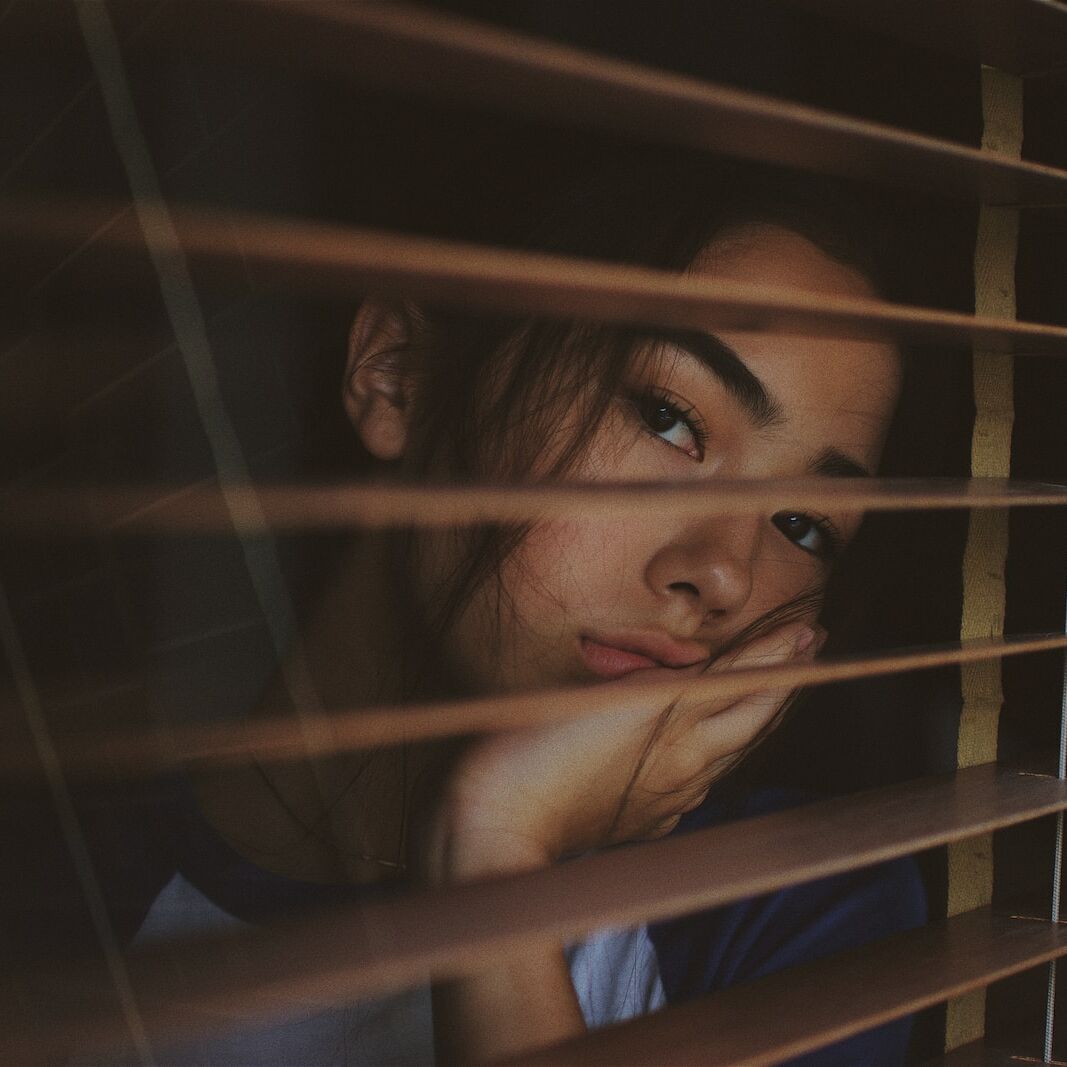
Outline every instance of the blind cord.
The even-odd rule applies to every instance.
[[[1052,883],[1051,918],[1052,923],[1059,923],[1064,839],[1064,815],[1061,810],[1057,815]],[[1043,1057],[1045,1063],[1052,1063],[1057,967],[1054,959],[1049,965]],[[1057,775],[1060,780],[1067,779],[1067,655],[1064,655],[1064,662]],[[1064,629],[1067,633],[1067,607],[1065,607]]]

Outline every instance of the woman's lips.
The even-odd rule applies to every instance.
[[[659,666],[658,662],[650,657],[600,643],[584,637],[581,643],[582,655],[586,665],[595,675],[605,678],[616,678],[634,671]]]
[[[581,654],[586,667],[598,677],[609,679],[616,678],[636,671],[660,667],[686,667],[707,658],[707,652],[696,644],[678,642],[660,635],[620,636],[595,637],[583,636],[580,641]]]

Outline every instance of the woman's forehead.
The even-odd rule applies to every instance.
[[[692,264],[691,273],[712,275],[758,284],[854,297],[872,297],[876,295],[873,283],[861,270],[832,256],[808,237],[781,224],[753,222],[733,228],[720,234],[709,243]]]

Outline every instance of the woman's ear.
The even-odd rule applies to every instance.
[[[366,449],[379,460],[397,460],[403,455],[407,443],[410,408],[402,359],[409,344],[409,333],[404,315],[398,310],[367,300],[358,311],[350,331],[343,397],[346,413]]]

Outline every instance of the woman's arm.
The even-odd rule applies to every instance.
[[[528,953],[523,958],[468,980],[452,982],[433,988],[434,1032],[438,1062],[444,1065],[483,1063],[559,1042],[584,1032],[585,1025],[571,981],[562,949],[556,945]]]
[[[433,995],[435,1042],[439,1064],[448,1065],[486,1062],[565,1039],[585,1031],[585,1025],[561,945],[546,943],[472,977],[435,985]],[[467,839],[461,833],[438,843],[436,882],[451,883],[519,873],[550,865],[551,857],[529,842],[481,835]]]
[[[700,804],[711,784],[743,749],[776,717],[788,694],[782,691],[752,694],[730,704],[685,698],[684,685],[694,674],[671,672],[680,682],[680,696],[668,707],[641,707],[619,700],[624,709],[542,728],[497,734],[474,743],[458,763],[443,792],[423,861],[428,879],[435,884],[450,884],[547,867],[566,855],[606,845],[661,836],[672,830],[683,813]],[[585,1029],[561,946],[547,945],[505,961],[474,977],[452,982],[435,994],[435,1028],[443,1062],[482,1062],[567,1038]],[[729,664],[717,664],[712,670],[772,665],[814,655],[817,644],[813,630],[796,623],[752,643]]]

